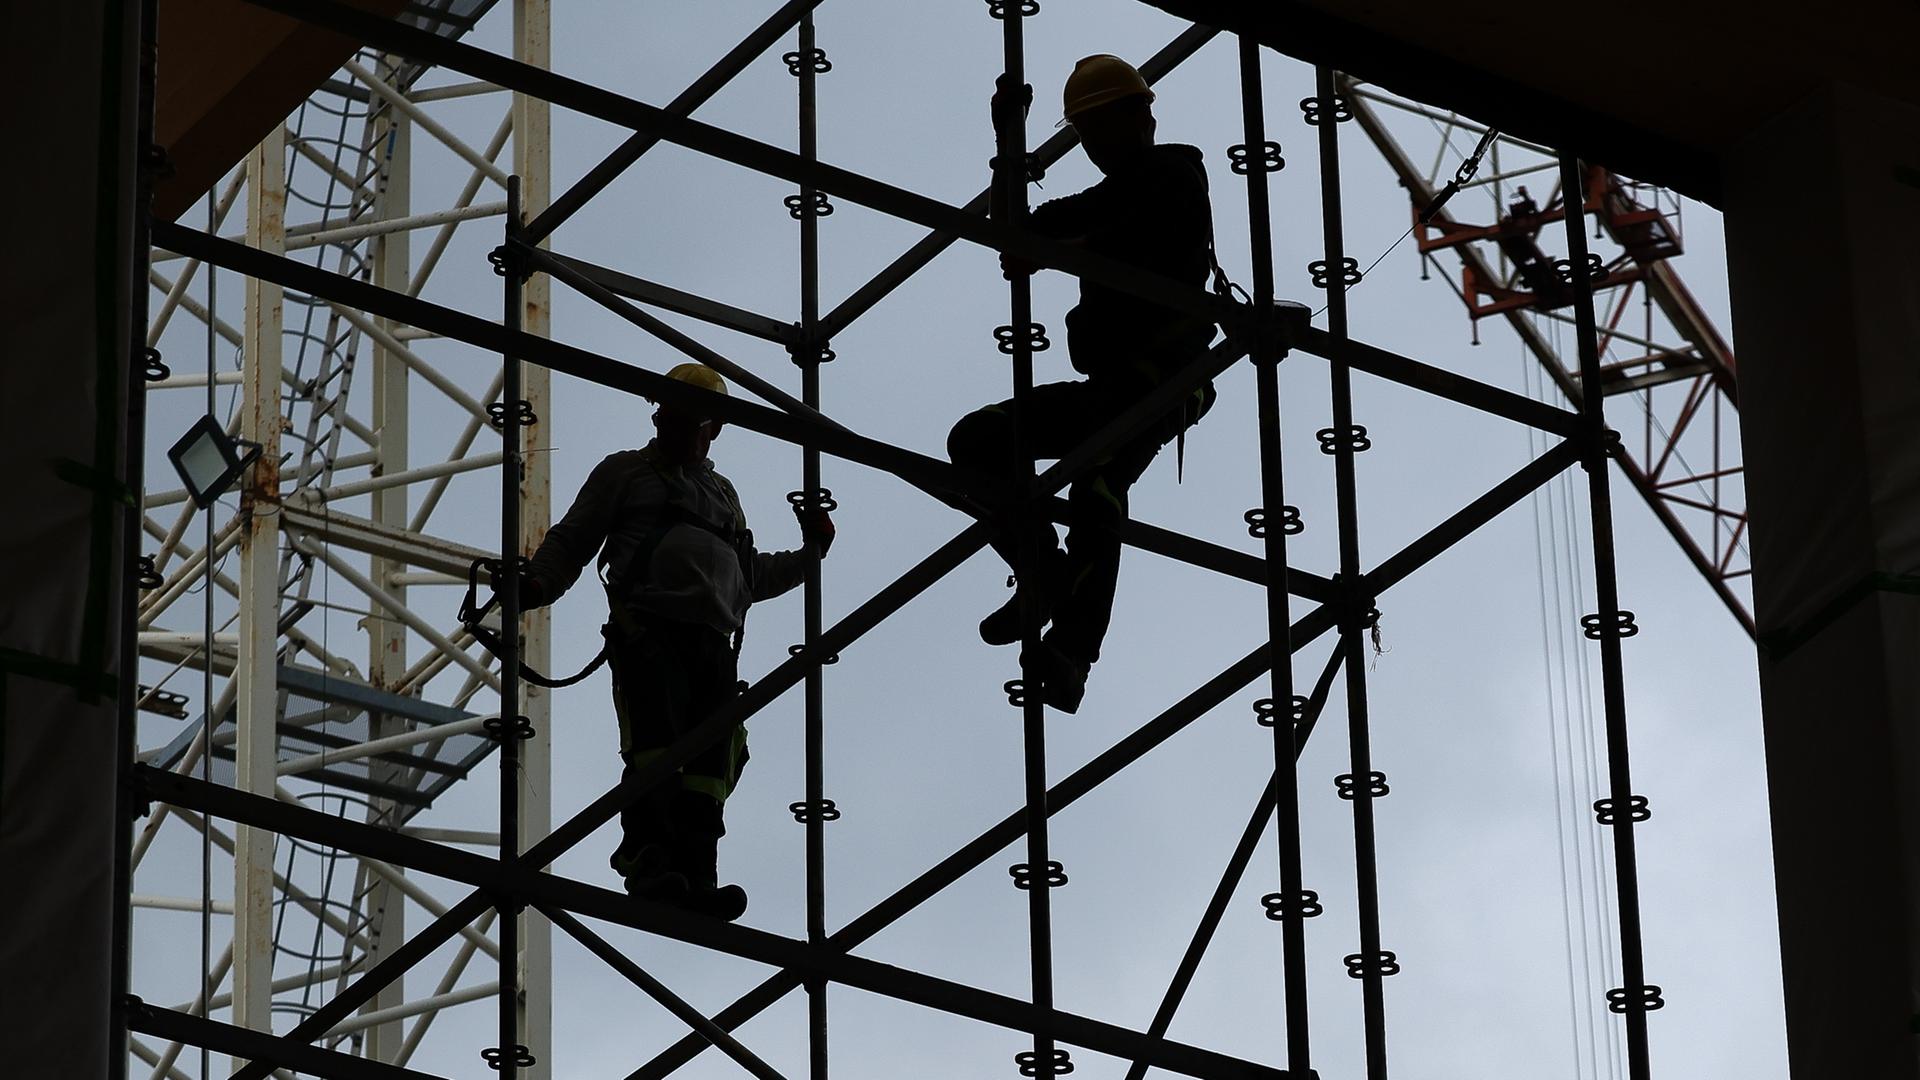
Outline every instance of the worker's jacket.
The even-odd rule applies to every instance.
[[[530,572],[549,601],[563,595],[598,551],[598,565],[613,599],[644,615],[707,626],[726,634],[739,629],[751,602],[783,594],[804,580],[806,564],[815,557],[811,549],[767,553],[754,550],[735,488],[707,460],[681,467],[658,460],[652,443],[646,449],[615,452],[595,467],[562,520],[551,527],[531,561]]]
[[[1032,211],[1028,224],[1033,231],[1081,246],[1097,254],[1182,282],[1205,285],[1210,267],[1211,222],[1207,180],[1198,147],[1160,143],[1119,168],[1086,191],[1045,202]],[[1211,323],[1083,278],[1080,302],[1065,316],[1072,367],[1087,376],[1165,377],[1214,336]]]

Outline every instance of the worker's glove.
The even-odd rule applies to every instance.
[[[794,511],[802,532],[803,542],[814,547],[819,557],[825,557],[836,535],[836,529],[826,508],[795,505]]]
[[[521,611],[528,611],[548,605],[553,600],[537,577],[523,570],[519,575],[518,586]],[[497,610],[501,598],[497,590],[489,600],[488,608]]]
[[[1033,91],[1030,84],[1017,84],[1008,76],[1004,74],[996,79],[995,90],[990,101],[990,111],[996,132],[1003,127],[1016,125],[1023,121],[1033,99]]]

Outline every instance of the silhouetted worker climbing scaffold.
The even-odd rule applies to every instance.
[[[519,597],[526,610],[551,604],[567,591],[596,552],[611,611],[605,633],[624,768],[634,774],[740,692],[737,665],[740,636],[749,604],[786,593],[804,580],[808,563],[827,554],[835,533],[825,508],[795,507],[804,542],[799,550],[757,552],[734,487],[706,457],[722,423],[682,408],[663,405],[653,414],[657,435],[645,448],[612,453],[594,468],[564,518],[552,527],[522,572]],[[610,861],[632,895],[731,920],[743,915],[748,897],[738,885],[717,885],[717,844],[724,832],[723,808],[747,760],[746,729],[742,726],[690,760],[671,779],[650,789],[622,814],[623,839]],[[698,363],[682,363],[667,377],[725,395],[727,385],[718,373]]]
[[[1199,148],[1155,142],[1154,94],[1137,69],[1117,56],[1102,54],[1080,59],[1065,83],[1063,114],[1104,179],[1085,191],[1041,204],[1025,220],[1031,231],[1176,280],[1205,284],[1212,262],[1209,190]],[[1017,419],[1036,457],[1053,458],[1067,453],[1197,357],[1216,336],[1211,323],[1083,278],[1079,302],[1065,317],[1070,361],[1083,380],[1035,385],[1020,417],[1012,399],[987,406],[962,417],[949,433],[948,452],[955,463],[1003,475],[1019,453],[1014,434]],[[1052,523],[1038,524],[1038,568],[1009,601],[980,622],[981,639],[995,646],[1019,641],[1022,596],[1036,604],[1042,623],[1052,621],[1033,660],[1047,705],[1075,713],[1111,618],[1129,491],[1162,447],[1203,416],[1215,398],[1209,382],[1175,410],[1079,477],[1068,491],[1072,517],[1063,552]],[[996,128],[1032,103],[1031,86],[1014,86],[1003,77],[991,101]],[[1023,537],[1002,532],[994,549],[1013,567]],[[1008,278],[1037,269],[1017,256],[1001,255]],[[1002,218],[999,185],[991,213]]]

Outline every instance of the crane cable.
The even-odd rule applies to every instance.
[[[1610,861],[1603,845],[1583,836],[1580,809],[1598,789],[1590,659],[1569,630],[1585,598],[1579,572],[1583,555],[1571,485],[1562,477],[1534,496],[1536,561],[1551,750],[1553,754],[1557,844],[1559,848],[1564,940],[1576,1076],[1619,1077],[1622,1069],[1617,1033],[1595,1014],[1596,1002],[1590,997],[1583,1026],[1578,982],[1599,979],[1612,986],[1614,959],[1608,943],[1613,916],[1604,885]],[[1529,397],[1545,396],[1544,380],[1522,350],[1523,380]],[[1589,1073],[1581,1069],[1582,1027]],[[1540,448],[1529,430],[1529,451],[1536,456]],[[1574,933],[1579,935],[1579,964],[1575,967]],[[1568,830],[1574,835],[1571,854],[1565,842]],[[1565,743],[1564,777],[1560,747]]]

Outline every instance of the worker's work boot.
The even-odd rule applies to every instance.
[[[668,901],[685,910],[730,922],[740,918],[747,908],[748,898],[744,889],[736,884],[717,885],[717,836],[684,836],[675,840],[675,863],[684,874],[687,889],[676,898]]]
[[[1041,700],[1046,704],[1068,714],[1076,713],[1083,698],[1090,665],[1071,656],[1049,641],[1042,640],[1031,654],[1022,652],[1023,669],[1039,678]]]
[[[1021,582],[1013,595],[1000,607],[984,618],[979,625],[979,633],[984,643],[991,645],[1007,645],[1019,641],[1021,636],[1020,609],[1023,597],[1031,591],[1038,609],[1038,622],[1043,628],[1050,619],[1054,602],[1060,593],[1065,562],[1064,554],[1056,548],[1041,559],[1042,571],[1031,589],[1028,582]]]
[[[678,905],[683,904],[689,892],[688,877],[674,866],[670,849],[665,844],[649,843],[630,850],[624,843],[610,861],[613,867],[623,878],[626,891],[635,898]]]
[[[738,920],[748,908],[748,896],[744,889],[736,884],[702,888],[693,886],[682,900],[675,901],[676,905],[686,910],[728,922]]]

